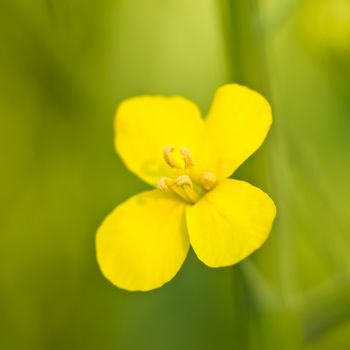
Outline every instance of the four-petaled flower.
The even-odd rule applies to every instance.
[[[122,103],[117,110],[115,121],[116,136],[115,141],[116,150],[128,168],[146,182],[159,188],[138,194],[116,207],[99,227],[96,239],[98,263],[105,277],[117,286],[124,289],[145,291],[160,287],[174,277],[183,263],[191,245],[199,259],[209,267],[220,267],[234,264],[245,258],[262,245],[268,236],[276,213],[275,205],[267,194],[246,182],[228,178],[246,159],[260,147],[268,132],[272,121],[271,110],[267,101],[257,92],[236,84],[227,84],[218,89],[207,118],[203,120],[195,104],[182,97],[147,96],[130,98]]]

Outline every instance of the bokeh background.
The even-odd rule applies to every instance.
[[[350,350],[350,0],[115,0],[94,1],[80,0],[0,0],[0,348],[4,350],[151,349],[327,350]],[[147,293],[130,293],[117,289],[102,277],[95,260],[94,238],[97,227],[106,214],[128,197],[148,187],[127,171],[114,151],[112,122],[116,106],[125,97],[141,94],[183,95],[196,101],[205,115],[215,90],[220,85],[234,80],[262,92],[273,104],[274,125],[264,146],[239,169],[235,177],[245,179],[271,194],[278,206],[278,215],[271,237],[261,250],[237,266],[221,269],[208,269],[191,253],[176,278],[161,289]]]

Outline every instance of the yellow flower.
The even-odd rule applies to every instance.
[[[245,258],[262,245],[268,236],[276,213],[275,205],[268,195],[259,189],[245,182],[227,178],[253,153],[259,148],[268,133],[272,120],[270,107],[267,101],[258,93],[240,85],[230,84],[218,88],[207,118],[203,120],[197,106],[187,99],[180,97],[147,96],[131,98],[123,102],[117,110],[115,121],[116,136],[115,141],[116,150],[128,168],[146,182],[158,188],[134,196],[114,209],[98,229],[96,240],[98,262],[105,277],[118,287],[133,291],[138,290],[145,291],[160,287],[174,277],[183,263],[191,245],[199,259],[209,267],[220,267],[234,264]]]

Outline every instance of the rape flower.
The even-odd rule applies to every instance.
[[[128,99],[119,106],[115,120],[115,148],[127,167],[144,181],[158,188],[138,194],[116,207],[100,226],[96,236],[97,259],[104,276],[118,287],[133,291],[145,291],[160,287],[174,277],[183,263],[191,245],[199,259],[209,267],[228,266],[239,262],[261,246],[267,238],[276,214],[276,208],[269,196],[259,189],[245,182],[227,178],[253,153],[259,148],[268,133],[272,120],[270,107],[267,101],[257,92],[236,84],[227,84],[218,89],[208,115],[204,121],[195,103],[181,97],[141,96]]]

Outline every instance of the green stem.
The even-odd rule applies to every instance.
[[[230,80],[255,89],[266,95],[268,90],[267,85],[267,75],[266,62],[263,50],[263,39],[258,16],[258,5],[257,0],[225,0],[221,2],[225,28],[224,32],[227,48],[227,55],[230,63]],[[244,267],[240,264],[233,267],[233,289],[235,309],[235,328],[234,333],[237,348],[244,350],[262,349],[264,346],[258,344],[262,336],[259,334],[260,326],[258,325],[260,316],[259,307],[260,309],[258,291],[253,290],[244,272]]]
[[[243,350],[263,350],[279,348],[295,350],[299,348],[299,335],[294,333],[298,328],[295,323],[294,314],[283,302],[281,297],[276,293],[265,293],[269,289],[264,280],[258,276],[260,283],[248,276],[245,263],[254,264],[253,258],[250,259],[233,267],[233,290],[235,306],[235,332],[236,348]],[[220,4],[225,28],[224,32],[230,69],[230,80],[245,85],[258,91],[271,101],[270,94],[267,64],[265,51],[263,30],[260,21],[259,0],[222,0]],[[243,177],[258,184],[264,180],[261,175],[268,165],[264,152],[260,151],[258,156],[251,158],[239,172],[238,175],[245,171],[250,175]],[[255,175],[259,173],[259,179]]]
[[[229,61],[232,62],[231,66],[231,78],[236,82],[250,87],[257,90],[266,96],[269,95],[267,65],[264,46],[264,37],[262,27],[260,22],[258,0],[224,0],[221,2],[224,21],[226,41]]]

